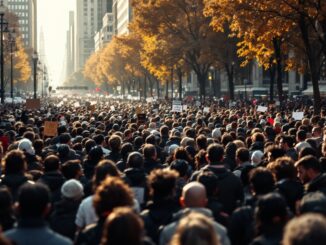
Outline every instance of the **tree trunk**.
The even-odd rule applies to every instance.
[[[169,97],[168,91],[169,83],[170,82],[166,81],[165,86],[166,91],[165,98],[168,99]]]
[[[274,91],[275,75],[275,65],[271,65],[270,70],[269,68],[270,76],[270,101],[272,102],[274,99]]]
[[[277,71],[277,87],[279,99],[279,101],[283,101],[283,86],[282,82],[283,82],[282,76],[283,72],[282,62],[281,45],[280,40],[276,38],[274,38],[273,41],[274,50],[275,54]]]
[[[146,101],[147,97],[147,75],[145,75],[144,80],[144,98]]]
[[[316,60],[321,57],[316,57],[313,55],[313,51],[311,43],[309,39],[309,34],[308,27],[306,21],[306,17],[302,14],[300,18],[300,22],[299,23],[301,34],[304,44],[307,57],[308,61],[309,69],[310,71],[313,88],[314,106],[314,114],[317,115],[320,113],[321,107],[321,99],[318,81],[319,81],[319,75],[317,67]]]
[[[182,73],[181,69],[178,69],[178,73],[179,83],[179,90],[178,88],[179,94],[179,100],[182,101]]]
[[[205,74],[197,74],[198,82],[199,82],[200,94],[200,101],[202,104],[205,103],[206,93],[206,87],[207,73]]]
[[[225,67],[227,72],[228,80],[229,90],[229,94],[230,100],[234,100],[234,80],[233,82],[234,78],[234,65],[232,64],[230,69],[228,64],[225,64]]]
[[[158,100],[160,97],[160,83],[158,79],[154,79],[156,80],[157,94]]]
[[[174,95],[173,91],[174,93],[173,89],[174,90],[173,78],[174,74],[173,76],[174,71],[172,67],[171,70],[171,98],[173,102]]]

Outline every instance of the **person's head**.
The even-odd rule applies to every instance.
[[[299,130],[298,132],[297,130],[296,139],[299,143],[300,142],[305,141],[305,140],[307,136],[307,135],[306,131],[302,130]]]
[[[82,184],[78,181],[74,179],[71,179],[67,181],[62,185],[61,190],[62,197],[66,199],[80,201],[84,195],[84,189]]]
[[[26,171],[27,167],[25,156],[22,151],[18,150],[12,150],[6,154],[3,160],[4,173],[5,175],[16,174],[22,174]]]
[[[16,204],[16,208],[20,217],[23,219],[26,218],[43,218],[47,215],[51,208],[50,201],[50,192],[47,186],[43,184],[39,183],[31,183],[27,182],[21,186],[18,192],[18,204]]]
[[[198,182],[194,181],[187,184],[183,187],[182,191],[182,195],[180,198],[180,202],[181,206],[185,207],[194,208],[199,208],[206,207],[207,203],[207,199],[206,190],[204,185]]]
[[[130,168],[142,168],[144,163],[144,160],[142,155],[138,152],[134,152],[130,153],[127,159],[127,167]]]
[[[133,193],[129,186],[123,182],[120,178],[114,177],[107,177],[97,188],[93,198],[93,203],[96,213],[100,217],[105,217],[112,212],[114,208],[119,207],[133,207]]]
[[[190,214],[181,219],[179,223],[176,231],[173,236],[170,244],[173,245],[220,245],[219,238],[214,228],[213,221],[206,216],[202,214],[194,212],[191,212]]]
[[[119,152],[121,148],[122,140],[120,136],[116,135],[112,135],[109,140],[108,142],[110,149],[114,152]]]
[[[170,165],[170,169],[177,171],[179,175],[179,177],[187,177],[188,170],[189,165],[187,161],[185,160],[179,159],[175,159],[177,160],[172,161]]]
[[[326,196],[321,192],[310,192],[312,193],[308,193],[301,199],[298,212],[301,214],[310,213],[318,213],[326,216]]]
[[[286,155],[285,149],[281,148],[280,147],[275,145],[270,145],[272,146],[268,146],[266,150],[267,154],[267,158],[268,162],[275,161],[277,158],[282,157]]]
[[[171,198],[174,196],[175,192],[176,182],[178,177],[178,173],[174,170],[164,169],[157,169],[152,171],[148,177],[148,181],[150,190],[150,193],[153,198],[153,200],[162,200],[166,199]]]
[[[250,171],[249,176],[249,181],[252,192],[256,195],[263,195],[268,193],[274,190],[274,187],[275,183],[273,175],[271,171],[267,169],[262,167],[258,167]]]
[[[287,205],[285,200],[280,194],[276,193],[270,193],[259,198],[255,212],[256,222],[257,229],[259,234],[269,231],[276,227],[283,227],[286,223],[288,218],[288,214]]]
[[[251,156],[251,163],[255,166],[259,165],[263,160],[264,154],[262,151],[258,150],[257,150],[253,152]]]
[[[32,143],[29,139],[25,138],[21,140],[20,140],[18,144],[18,149],[22,151],[26,154],[26,153],[32,155],[36,154],[35,153],[35,150]]]
[[[236,155],[236,159],[239,165],[240,164],[245,163],[245,162],[249,162],[250,160],[250,154],[248,149],[243,147],[238,149],[237,148]]]
[[[321,245],[325,244],[326,236],[326,222],[325,218],[321,215],[317,214],[307,214],[294,218],[286,225],[283,237],[282,244],[285,245],[310,245],[312,244],[317,245]]]
[[[95,168],[95,170],[93,178],[93,187],[95,188],[100,185],[103,180],[104,180],[109,176],[116,177],[120,177],[120,175],[119,171],[114,163],[110,160],[101,160]]]
[[[205,186],[207,197],[212,197],[216,195],[218,191],[218,187],[217,189],[218,183],[218,178],[213,172],[209,171],[202,171],[197,177],[197,181]]]
[[[60,160],[57,156],[53,155],[49,155],[51,156],[46,157],[44,161],[44,172],[48,172],[57,171],[60,169]]]
[[[83,172],[80,160],[67,160],[61,167],[61,171],[64,176],[67,180],[72,179],[79,179],[83,174]]]
[[[309,182],[315,178],[320,174],[320,164],[317,158],[311,155],[307,155],[309,156],[306,156],[297,161],[295,164],[296,170],[297,168],[298,177],[301,181],[304,184]]]
[[[103,233],[101,241],[101,245],[113,245],[128,244],[139,245],[143,244],[142,242],[142,238],[144,231],[144,225],[142,220],[132,209],[125,207],[121,207],[119,208],[115,208],[111,214],[107,218],[103,229]]]
[[[218,144],[211,144],[207,149],[207,158],[210,164],[212,164],[222,162],[224,154],[224,149],[222,145]]]
[[[296,177],[296,168],[294,167],[294,163],[292,159],[289,157],[282,157],[280,158],[279,158],[275,161],[268,164],[267,167],[270,171],[271,170],[274,175],[276,179],[276,181],[279,181],[283,179],[295,179]]]
[[[293,147],[294,145],[294,138],[292,136],[284,135],[280,138],[279,145],[279,147],[284,149],[287,150]]]
[[[204,135],[199,135],[196,139],[196,144],[199,150],[203,149],[206,150],[207,146],[207,137]]]
[[[147,160],[156,160],[157,156],[156,147],[154,145],[150,144],[145,144],[143,150],[144,158]]]

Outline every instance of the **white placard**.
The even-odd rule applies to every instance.
[[[97,103],[97,101],[91,101],[90,104],[92,105],[96,105]]]
[[[204,107],[203,112],[205,113],[209,113],[210,112],[210,108],[208,107]]]
[[[115,111],[115,107],[114,106],[110,106],[110,110],[113,111]]]
[[[172,105],[172,112],[180,112],[181,113],[183,108],[182,105],[174,105],[176,104]]]
[[[74,107],[77,107],[75,108],[80,107],[80,103],[79,102],[75,102],[74,105]]]
[[[69,100],[67,98],[63,98],[63,101],[66,102]]]
[[[303,119],[304,117],[304,112],[294,112],[293,111],[292,116],[294,119],[294,120],[299,121]]]
[[[262,106],[258,106],[257,111],[258,112],[266,112],[268,109],[268,107]]]
[[[152,103],[153,102],[153,98],[148,98],[146,99],[147,103]]]
[[[188,107],[187,105],[183,105],[183,111],[187,111]]]

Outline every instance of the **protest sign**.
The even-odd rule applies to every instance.
[[[40,99],[26,99],[26,109],[31,110],[39,110],[41,106]]]
[[[209,113],[210,111],[210,107],[204,107],[203,112],[205,113]]]
[[[268,109],[268,107],[262,106],[258,106],[257,111],[258,112],[266,112]]]
[[[294,119],[294,120],[299,121],[303,119],[304,117],[304,112],[294,112],[293,111],[292,116]]]
[[[56,136],[57,134],[58,122],[46,121],[45,120],[44,127],[44,136]]]
[[[183,109],[181,102],[182,101],[173,101],[172,108],[172,112],[177,112],[181,113]]]

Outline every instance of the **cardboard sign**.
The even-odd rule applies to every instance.
[[[294,112],[293,111],[292,116],[294,119],[294,120],[299,121],[303,119],[304,117],[304,112]]]
[[[137,115],[140,114],[142,114],[143,111],[142,111],[141,107],[136,107],[136,110],[135,111]]]
[[[258,106],[257,111],[258,112],[266,112],[268,109],[268,107],[262,106]]]
[[[58,122],[46,121],[45,120],[44,129],[44,136],[56,136],[57,134]]]
[[[203,112],[205,113],[209,113],[210,111],[210,107],[204,107]]]
[[[40,99],[27,99],[26,102],[26,109],[31,110],[39,110],[41,106]]]

